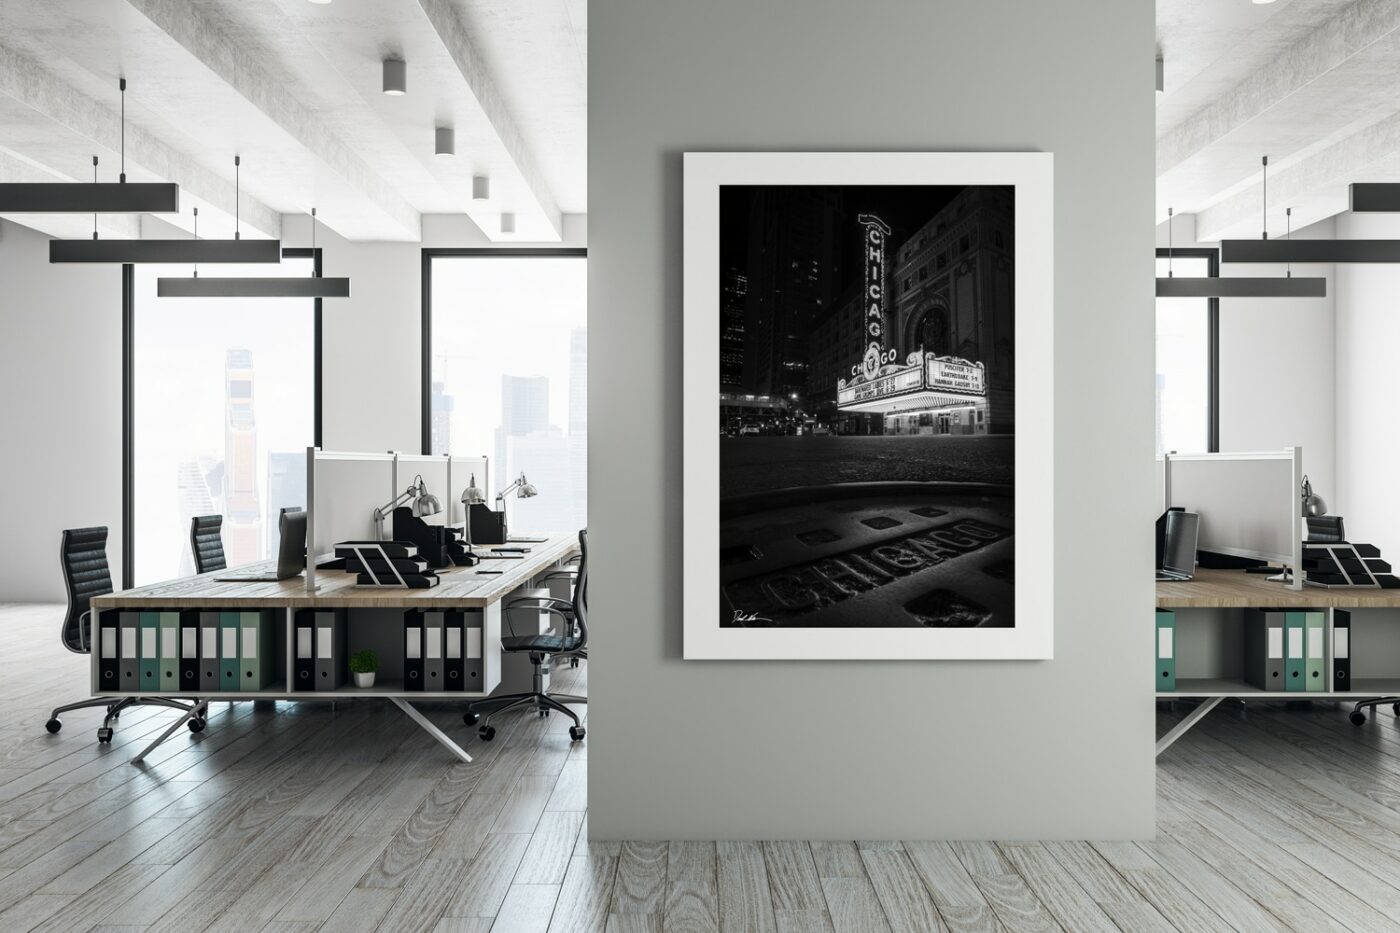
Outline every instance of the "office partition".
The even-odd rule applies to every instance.
[[[375,533],[373,511],[392,500],[396,494],[394,479],[394,455],[390,453],[331,452],[308,447],[307,503],[308,507],[306,584],[309,592],[315,590],[315,563],[333,556],[334,544],[341,541],[373,539]]]

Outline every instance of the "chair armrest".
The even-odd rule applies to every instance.
[[[563,623],[571,632],[574,623],[572,611],[565,611],[555,607],[546,605],[541,605],[532,607],[520,606],[515,608],[526,609],[538,612],[542,611],[559,616]],[[509,603],[504,607],[503,618],[512,637],[516,635],[508,613],[513,607]],[[532,599],[562,603],[566,606],[571,606],[564,601],[543,597],[523,597],[513,602],[522,602],[527,599]]]
[[[507,602],[503,607],[504,611],[511,611],[515,609],[546,609],[545,604],[551,604],[565,607],[566,611],[572,612],[572,605],[570,601],[554,597],[532,596],[518,597]]]
[[[90,609],[80,614],[78,622],[79,638],[81,650],[85,653],[91,653],[90,632],[92,614],[92,610]]]

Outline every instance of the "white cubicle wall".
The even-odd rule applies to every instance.
[[[313,447],[307,450],[307,520],[308,560],[306,579],[308,591],[315,590],[315,562],[333,557],[335,543],[351,540],[372,540],[376,535],[373,512],[396,498],[420,474],[429,492],[439,497],[444,510],[424,520],[436,525],[456,525],[466,519],[460,496],[474,474],[481,489],[489,489],[487,457],[433,456],[391,452],[377,453],[323,451]]]
[[[1302,589],[1301,563],[1303,534],[1301,505],[1302,447],[1293,447],[1278,451],[1186,454],[1164,454],[1165,507],[1180,507],[1200,514],[1199,549],[1214,553],[1276,561],[1293,570],[1291,587]]]

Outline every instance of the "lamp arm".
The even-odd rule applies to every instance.
[[[395,508],[402,502],[412,497],[414,490],[411,488],[397,496],[385,505],[375,509],[374,516],[376,520],[381,521]]]
[[[521,485],[521,480],[517,479],[496,496],[496,503],[503,503],[507,496]]]

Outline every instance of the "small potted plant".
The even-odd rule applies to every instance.
[[[365,649],[353,653],[349,659],[349,668],[354,678],[355,685],[360,688],[368,688],[374,685],[375,675],[379,666],[379,659],[377,653],[372,650]]]

